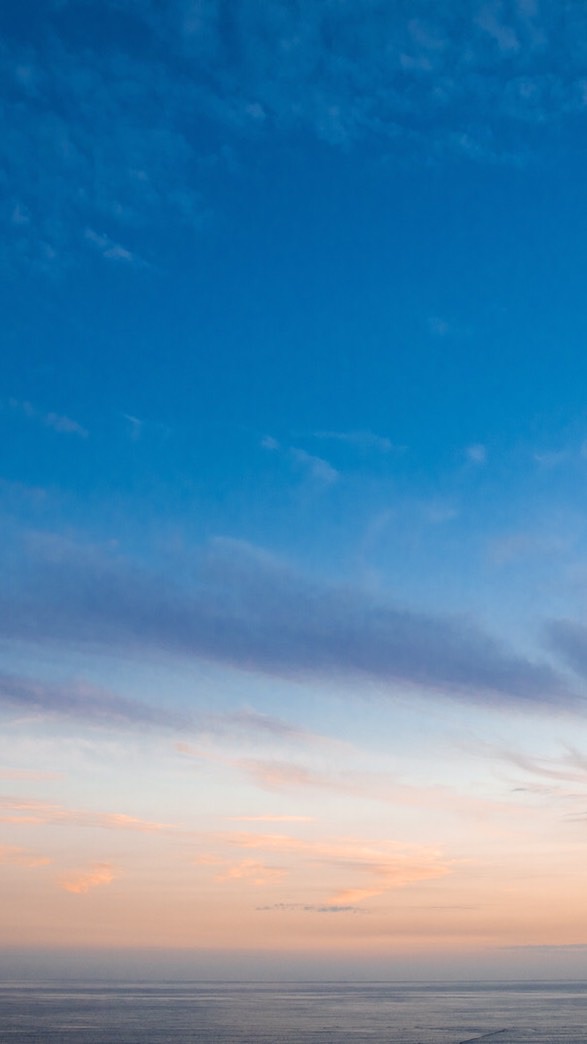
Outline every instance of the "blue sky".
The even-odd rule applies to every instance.
[[[470,788],[506,828],[531,793],[537,831],[522,854],[502,859],[499,889],[530,865],[545,834],[553,874],[537,887],[540,905],[554,909],[562,872],[584,843],[585,756],[587,411],[585,407],[587,14],[583,3],[530,0],[393,4],[372,0],[174,0],[169,2],[46,0],[31,12],[7,3],[0,14],[2,329],[0,424],[4,589],[0,597],[5,776],[12,819],[32,800],[38,822],[68,824],[67,844],[8,838],[0,868],[41,867],[31,894],[45,910],[52,885],[70,895],[119,894],[85,919],[66,905],[45,922],[40,912],[25,933],[30,946],[79,941],[72,924],[85,924],[93,945],[197,945],[178,930],[101,935],[143,867],[140,851],[89,845],[87,831],[160,818],[165,839],[186,819],[184,843],[205,846],[197,874],[227,863],[233,847],[275,851],[275,837],[226,839],[221,823],[249,812],[304,824],[321,807],[328,843],[312,835],[279,842],[289,867],[243,861],[217,873],[209,909],[220,909],[228,887],[233,921],[265,950],[272,935],[255,927],[261,911],[272,909],[287,952],[321,949],[312,928],[287,933],[282,910],[311,908],[386,903],[380,868],[402,844],[397,883],[448,880],[473,865],[465,887],[476,895],[495,854],[482,832],[468,846],[466,828],[431,827],[437,814],[468,817]],[[476,913],[455,938],[444,928],[432,936],[446,947],[577,945],[585,941],[584,910],[572,932],[563,917],[492,933]],[[363,865],[367,825],[380,846],[369,872],[380,884],[325,885],[314,902],[309,866]],[[394,778],[393,837],[382,838],[381,796]],[[208,930],[228,954],[239,949],[219,914]],[[156,853],[158,895],[169,877],[167,842]],[[407,953],[424,931],[415,913],[402,938]],[[345,943],[359,955],[369,932],[350,928]],[[38,771],[54,797],[30,797]],[[246,887],[273,893],[251,906]],[[404,808],[418,806],[419,828],[410,827]]]

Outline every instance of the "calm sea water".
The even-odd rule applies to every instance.
[[[344,1044],[351,1041],[402,1044],[462,1044],[477,1041],[490,1044],[579,1044],[587,1042],[587,987],[581,983],[560,983],[411,984],[231,984],[66,985],[0,985],[0,1040],[9,1044],[79,1044],[160,1044],[164,1042],[197,1042],[203,1044]]]

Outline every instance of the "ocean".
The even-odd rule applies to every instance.
[[[312,983],[201,983],[95,984],[0,984],[0,1040],[9,1044],[147,1044],[195,1042],[206,1044],[343,1044],[353,1041],[399,1044],[584,1044],[587,1040],[587,986],[580,982],[530,983]]]

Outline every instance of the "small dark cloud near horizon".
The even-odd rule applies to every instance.
[[[261,906],[257,906],[255,909],[260,912],[278,911],[279,912],[292,912],[297,911],[322,914],[333,914],[350,913],[354,914],[366,912],[362,908],[350,905],[289,903],[277,903]]]

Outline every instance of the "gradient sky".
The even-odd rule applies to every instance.
[[[0,748],[0,966],[5,973],[57,950],[116,963],[132,951],[164,969],[173,950],[202,974],[414,974],[584,974],[587,967],[587,619],[587,6],[580,0],[53,0],[30,7],[12,1],[0,8],[1,431]]]

